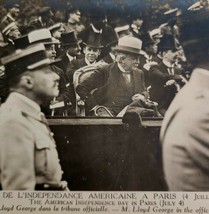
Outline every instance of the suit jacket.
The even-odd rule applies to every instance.
[[[58,154],[56,149],[56,145],[48,126],[41,118],[40,112],[32,105],[22,98],[24,96],[14,92],[9,95],[9,96],[5,103],[1,105],[0,112],[0,180],[3,190],[34,190],[36,184],[51,183],[59,183],[61,180],[62,172],[58,157]]]
[[[104,104],[108,99],[110,97],[112,97],[113,93],[117,87],[120,72],[121,72],[118,67],[117,63],[114,63],[110,64],[104,65],[96,69],[94,73],[90,75],[91,76],[78,85],[76,90],[80,97],[84,100],[85,100],[87,105],[90,109],[99,104],[100,105]],[[141,93],[145,92],[146,90],[144,82],[144,76],[142,71],[138,69],[133,71],[133,78],[135,87],[134,90],[134,94]],[[94,91],[95,92],[91,93],[93,89]]]
[[[73,76],[76,70],[77,70],[82,67],[86,66],[87,64],[85,60],[85,58],[80,59],[72,60],[70,64],[69,63],[67,69],[66,74],[68,79],[70,83],[73,83]]]
[[[176,86],[174,85],[165,87],[165,83],[169,80],[174,80],[180,83],[181,82],[181,78],[180,75],[182,70],[178,68],[174,68],[174,73],[173,75],[168,73],[168,68],[162,61],[161,63],[155,66],[152,66],[150,69],[150,85],[151,83],[150,96],[151,100],[157,102],[158,104],[158,108],[161,114],[165,115],[165,112],[169,106],[175,96],[175,95],[177,92]]]
[[[208,109],[209,101],[209,69],[204,71],[198,68],[194,70],[190,80],[181,90],[176,96],[166,113],[164,120],[162,124],[160,137],[163,147],[163,161],[164,170],[169,190],[174,191],[209,191],[209,131],[209,107]]]

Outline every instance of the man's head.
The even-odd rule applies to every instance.
[[[61,34],[64,33],[65,29],[64,28],[64,24],[62,23],[58,23],[54,25],[53,25],[47,29],[51,30],[50,31],[52,36],[57,39],[60,40],[61,38]]]
[[[58,86],[59,76],[50,69],[51,60],[47,57],[44,45],[42,44],[38,44],[29,47],[25,49],[19,50],[12,54],[3,58],[2,59],[2,63],[5,67],[5,72],[6,78],[10,87],[10,90],[19,92],[23,94],[29,98],[40,104],[47,98],[52,98],[58,96],[59,92]]]
[[[94,63],[98,58],[101,52],[102,51],[98,48],[97,48],[90,46],[89,47],[88,45],[84,47],[83,51],[85,55],[85,57],[90,63]]]
[[[17,18],[18,17],[20,12],[19,5],[18,4],[14,4],[16,5],[12,5],[9,9],[9,11],[10,15],[14,18]]]
[[[139,56],[142,52],[141,51],[142,45],[142,41],[134,37],[131,37],[127,36],[119,39],[118,44],[116,47],[112,48],[115,52],[116,51],[117,58],[116,58],[117,60],[124,69],[128,71],[135,69],[138,66],[139,62]]]
[[[59,42],[59,41],[52,37],[50,31],[47,29],[41,29],[30,32],[29,34],[22,37],[14,41],[16,49],[21,48],[19,49],[25,48],[33,44],[39,43],[43,43],[44,44],[46,48],[46,52],[48,57],[51,61],[54,61],[56,57],[56,54],[55,45],[60,43]]]
[[[61,43],[62,47],[65,51],[67,53],[73,57],[81,55],[81,47],[80,45],[82,41],[81,39],[78,39],[74,31],[73,31],[66,33],[62,33],[61,36]]]
[[[158,45],[158,52],[160,53],[164,60],[169,61],[167,62],[174,63],[176,61],[178,53],[177,47],[175,39],[173,35],[164,35],[161,39],[159,44]]]
[[[78,23],[80,22],[81,14],[80,10],[78,8],[74,8],[71,6],[67,9],[66,14],[66,18],[67,20],[65,21],[72,23]]]
[[[14,40],[18,38],[20,38],[21,34],[18,27],[17,26],[15,22],[12,22],[4,26],[1,26],[2,30],[2,34],[4,38],[6,41],[10,40]]]
[[[83,51],[85,55],[85,58],[91,63],[95,62],[99,56],[101,52],[101,48],[103,47],[101,44],[101,33],[97,33],[93,31],[90,31],[89,34],[84,42],[83,42],[85,46],[84,47]]]

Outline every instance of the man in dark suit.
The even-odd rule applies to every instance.
[[[74,31],[69,31],[71,32],[63,33],[61,35],[61,48],[60,46],[61,52],[62,52],[60,56],[57,56],[62,60],[57,64],[58,68],[59,66],[65,73],[67,79],[66,71],[69,64],[74,60],[80,57],[81,58],[82,58],[81,51],[81,46],[82,40],[78,38],[77,37]]]
[[[167,35],[162,38],[160,43],[159,44],[158,49],[160,50],[163,57],[162,62],[157,65],[152,66],[150,69],[150,85],[151,83],[150,96],[151,100],[152,100],[158,103],[158,109],[161,114],[164,115],[167,109],[178,91],[183,84],[184,79],[183,81],[181,74],[182,74],[182,69],[177,68],[174,64],[177,58],[177,54],[178,54],[174,38],[172,35]]]
[[[98,105],[102,105],[108,108],[114,117],[123,109],[132,102],[132,98],[134,95],[139,97],[143,97],[142,93],[146,92],[144,81],[144,76],[142,71],[137,69],[137,66],[139,62],[138,58],[141,51],[141,47],[142,43],[139,39],[132,37],[124,37],[119,39],[118,45],[113,50],[117,52],[117,62],[99,67],[86,79],[80,82],[76,90],[80,97],[85,101],[87,109],[91,111],[98,107]]]

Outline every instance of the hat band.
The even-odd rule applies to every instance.
[[[41,49],[41,51],[34,53],[30,55],[25,56],[21,58],[11,62],[5,65],[6,71],[5,69],[5,73],[8,79],[9,78],[10,78],[17,75],[22,73],[28,70],[28,66],[31,70],[32,68],[30,66],[34,67],[33,68],[34,70],[36,63],[37,63],[46,59],[47,59],[45,51],[42,51]]]
[[[116,46],[116,51],[117,49],[123,51],[121,50],[128,52],[134,53],[138,53],[139,54],[141,50],[137,48],[130,47],[126,46],[121,46],[121,45],[117,47]]]

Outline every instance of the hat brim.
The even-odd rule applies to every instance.
[[[56,63],[61,61],[61,59],[57,59],[53,61],[52,62],[49,58],[45,58],[47,59],[41,60],[39,62],[32,64],[28,66],[27,67],[28,70],[34,70],[39,68],[42,67],[49,65],[52,65]]]
[[[89,44],[87,44],[83,42],[84,45],[87,46],[91,47],[92,48],[96,48],[100,49],[104,47],[105,46],[97,46]]]
[[[112,50],[115,51],[126,53],[132,54],[141,55],[143,54],[142,50],[136,49],[138,48],[125,47],[119,46],[115,46],[117,47],[113,47]]]

